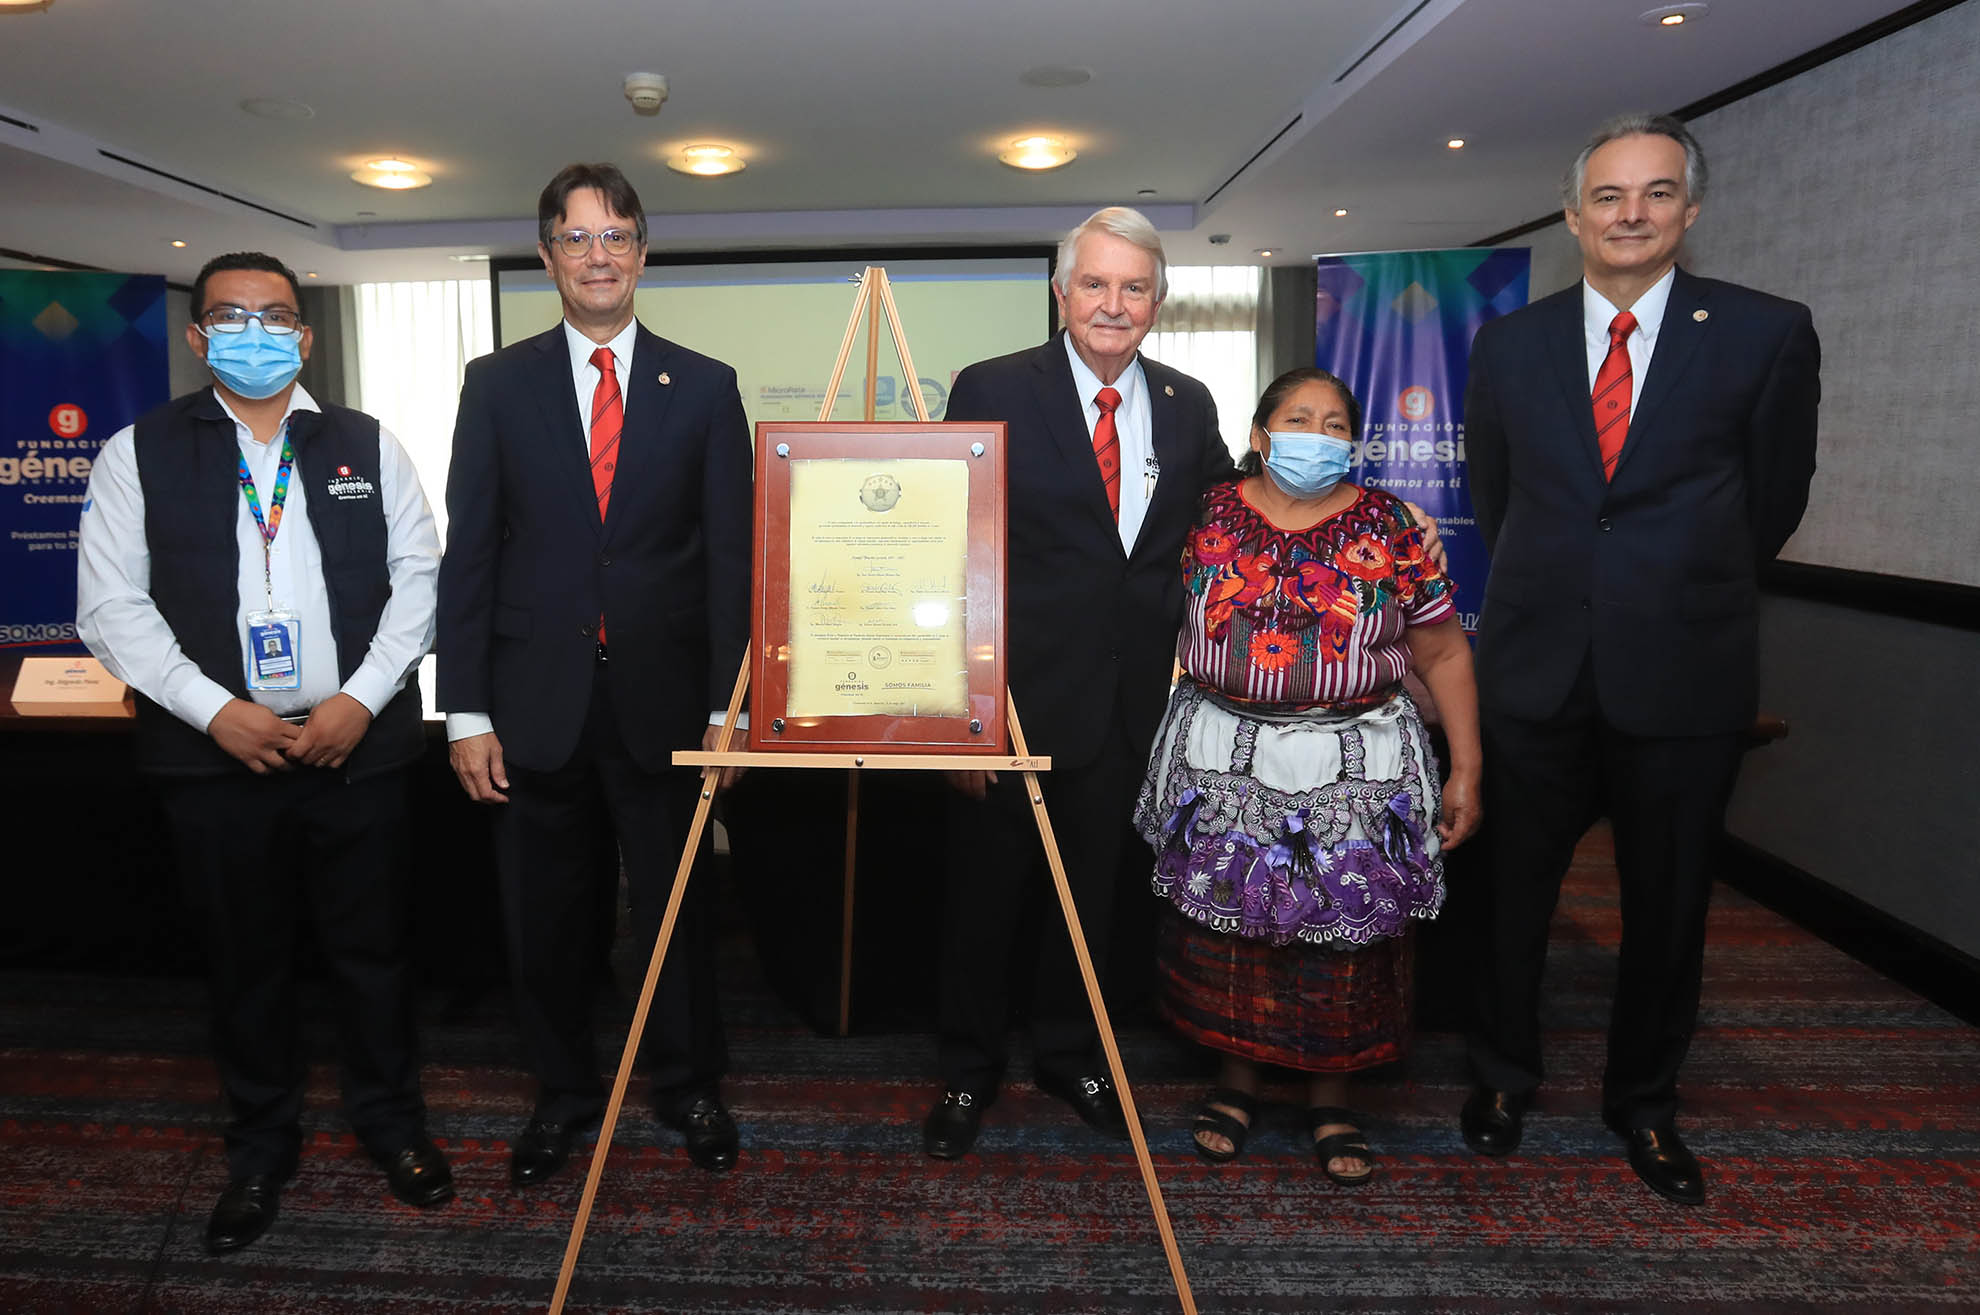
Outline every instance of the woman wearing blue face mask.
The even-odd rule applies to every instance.
[[[1239,479],[1210,488],[1182,560],[1188,606],[1178,654],[1182,672],[1155,746],[1135,821],[1158,854],[1153,886],[1167,904],[1158,951],[1163,1010],[1179,1031],[1222,1055],[1220,1079],[1194,1122],[1195,1150],[1213,1163],[1236,1158],[1256,1117],[1264,1065],[1290,1068],[1303,1076],[1307,1128],[1324,1172],[1342,1186],[1367,1182],[1375,1162],[1347,1101],[1348,1074],[1401,1059],[1409,1037],[1412,923],[1435,916],[1443,902],[1442,853],[1473,833],[1479,821],[1480,748],[1470,650],[1456,618],[1452,582],[1424,552],[1423,532],[1393,495],[1344,483],[1361,410],[1344,383],[1321,369],[1301,368],[1276,378],[1259,401]],[[1402,680],[1413,670],[1436,698],[1451,749],[1442,795],[1425,731]]]

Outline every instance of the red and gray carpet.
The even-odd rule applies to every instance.
[[[1635,1181],[1597,1117],[1596,1087],[1618,922],[1600,833],[1585,846],[1558,915],[1550,977],[1550,1085],[1517,1157],[1489,1162],[1464,1151],[1454,1121],[1466,1084],[1456,1036],[1426,1034],[1404,1072],[1366,1089],[1379,1177],[1355,1193],[1330,1187],[1301,1146],[1295,1108],[1273,1106],[1240,1164],[1213,1169],[1188,1153],[1187,1122],[1202,1089],[1198,1060],[1151,1026],[1128,1029],[1122,1043],[1199,1308],[1207,1312],[1943,1312],[1980,1307],[1980,1034],[1740,896],[1722,889],[1712,917],[1703,1027],[1686,1072],[1684,1129],[1709,1168],[1709,1202],[1695,1211],[1663,1203]],[[555,1185],[524,1196],[507,1187],[507,1142],[528,1111],[500,1000],[445,1019],[435,999],[424,1032],[433,1133],[452,1156],[460,1198],[428,1214],[396,1204],[340,1123],[330,1069],[316,1070],[304,1163],[268,1236],[235,1257],[205,1256],[200,1233],[224,1178],[197,983],[180,980],[0,973],[0,1312],[513,1312],[547,1308],[583,1180],[579,1161]],[[1179,1309],[1131,1154],[1093,1136],[1057,1103],[1015,1084],[989,1113],[977,1155],[953,1165],[927,1161],[917,1149],[933,1041],[918,1033],[822,1039],[785,1012],[739,952],[728,980],[735,1075],[726,1088],[743,1130],[743,1163],[728,1177],[701,1175],[643,1109],[627,1105],[569,1300],[571,1311],[708,1313],[1159,1312]]]

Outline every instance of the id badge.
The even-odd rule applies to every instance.
[[[300,688],[300,658],[299,651],[300,617],[292,612],[273,610],[250,613],[247,618],[248,688],[256,690],[292,690]]]

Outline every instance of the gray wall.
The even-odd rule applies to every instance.
[[[1788,737],[1748,754],[1728,818],[1729,832],[1976,958],[1980,958],[1980,788],[1974,757],[1980,715],[1980,634],[1778,596],[1762,603],[1762,708],[1788,719]]]

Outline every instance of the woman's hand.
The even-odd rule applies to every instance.
[[[1436,831],[1445,849],[1454,849],[1477,831],[1483,816],[1478,771],[1453,773],[1443,786],[1442,805]]]

